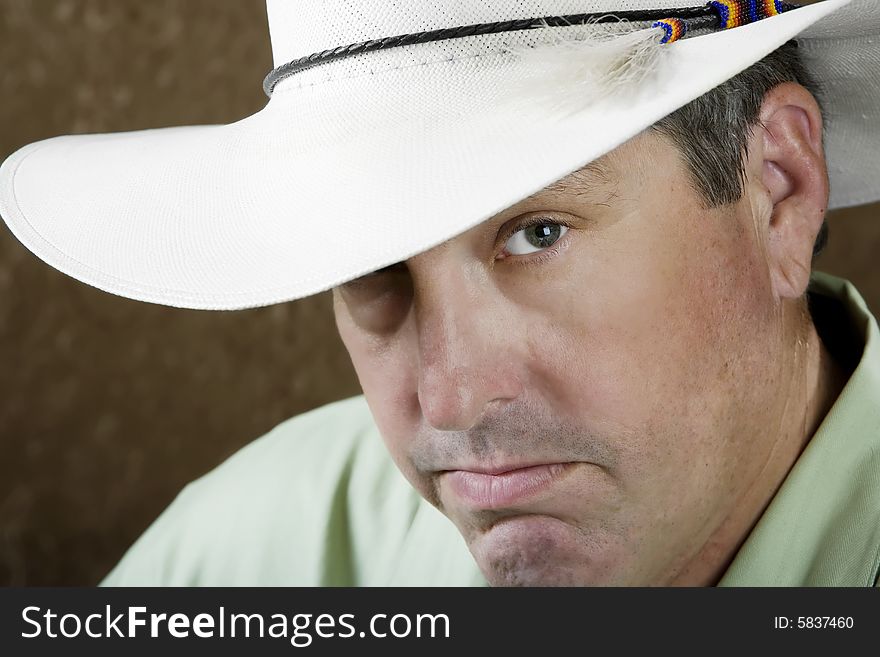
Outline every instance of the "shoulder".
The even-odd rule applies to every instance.
[[[397,470],[384,447],[364,398],[359,396],[322,407],[287,420],[248,445],[205,476],[188,485],[137,542],[105,580],[104,585],[352,585],[381,576],[384,555],[392,554],[406,535],[422,501]],[[383,531],[374,531],[378,522]]]

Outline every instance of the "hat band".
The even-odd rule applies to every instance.
[[[311,54],[277,67],[266,76],[263,85],[264,92],[270,97],[278,83],[300,72],[354,55],[392,48],[464,37],[543,28],[619,22],[653,22],[652,27],[662,28],[664,34],[659,43],[669,43],[684,37],[689,30],[705,29],[722,30],[741,26],[799,7],[779,0],[713,0],[704,6],[673,9],[653,9],[561,15],[461,26],[375,39],[338,47]]]

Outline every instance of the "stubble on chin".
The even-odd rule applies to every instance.
[[[599,532],[586,533],[580,528],[549,516],[518,516],[501,520],[490,528],[474,535],[468,544],[487,582],[492,586],[504,587],[543,586],[588,586],[613,584],[615,577],[610,555],[616,552],[614,538]]]

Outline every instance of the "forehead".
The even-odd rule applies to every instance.
[[[629,178],[641,168],[633,160],[639,149],[631,148],[628,143],[553,182],[531,195],[512,205],[497,215],[484,222],[483,226],[492,225],[494,221],[508,219],[520,213],[538,210],[546,206],[552,206],[563,211],[567,205],[589,206],[594,205],[610,206],[618,195],[621,186],[629,184]]]
[[[686,173],[682,166],[678,151],[672,143],[661,134],[649,129],[638,134],[606,154],[555,181],[533,194],[516,203],[483,224],[484,226],[499,218],[505,219],[522,212],[537,210],[547,202],[556,205],[575,204],[585,207],[598,205],[611,208],[616,201],[631,197],[624,190],[644,187],[648,182],[672,185],[685,179]]]

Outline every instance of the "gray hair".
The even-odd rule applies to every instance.
[[[697,190],[710,208],[735,202],[742,197],[745,175],[745,158],[748,140],[759,118],[760,109],[766,93],[779,84],[786,82],[795,82],[802,85],[819,100],[819,86],[806,69],[795,41],[790,41],[747,69],[656,123],[653,129],[669,138],[678,148],[689,170]],[[819,230],[813,251],[814,258],[827,245],[827,219]]]

